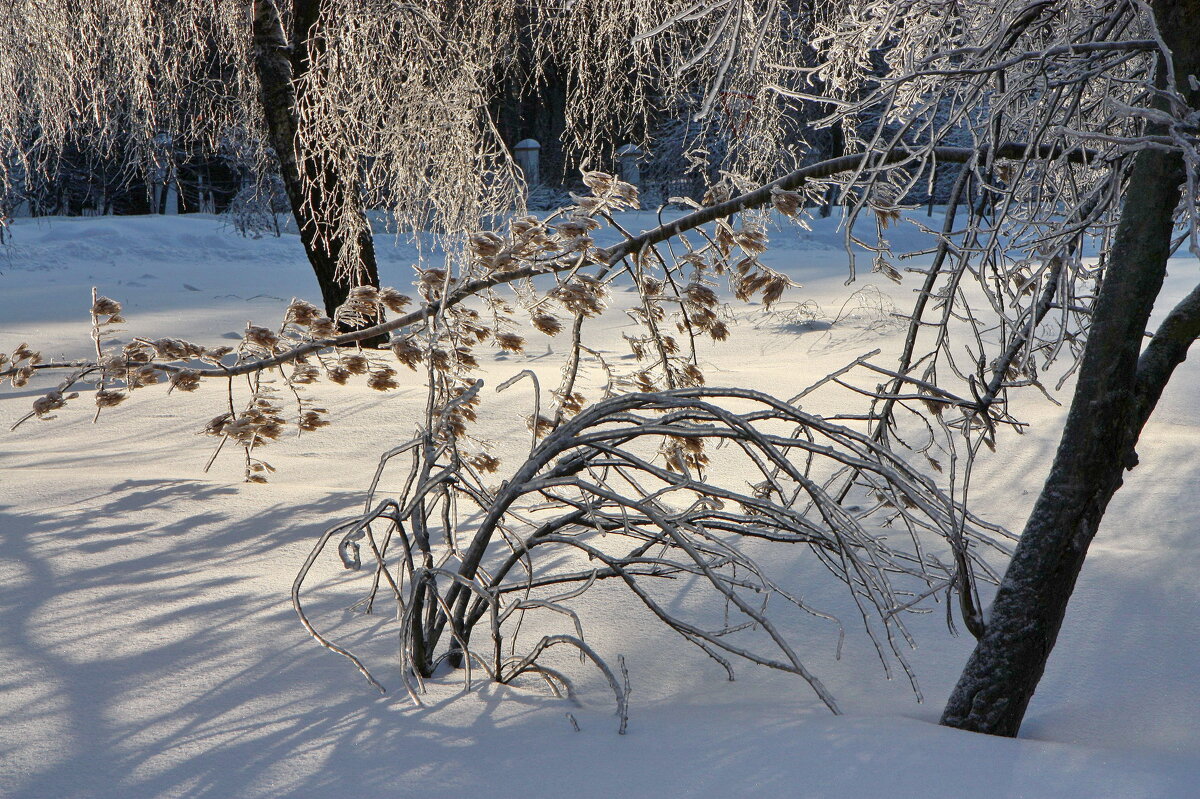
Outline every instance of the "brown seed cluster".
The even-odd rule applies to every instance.
[[[51,418],[52,412],[64,406],[67,400],[76,398],[79,394],[75,393],[65,396],[58,390],[53,390],[34,401],[33,406],[33,411],[39,418]]]
[[[789,217],[795,218],[803,205],[803,197],[799,192],[781,190],[774,187],[771,191],[771,198],[773,207],[778,211]]]
[[[495,337],[496,344],[505,352],[518,353],[523,352],[525,343],[522,337],[513,333],[498,333]]]
[[[95,299],[91,311],[95,324],[100,325],[106,325],[123,323],[125,321],[121,314],[122,307],[120,303],[110,298],[101,296]],[[102,320],[101,317],[108,317]]]
[[[538,313],[532,317],[532,325],[539,331],[548,336],[556,336],[562,329],[562,324],[560,319],[551,314],[545,313]]]
[[[380,391],[384,391],[397,388],[398,384],[394,378],[396,374],[395,370],[389,367],[385,366],[371,372],[367,382],[369,388]]]
[[[421,348],[409,336],[393,338],[390,343],[390,347],[397,360],[410,369],[415,371],[422,361],[423,355]]]
[[[577,274],[551,291],[549,295],[573,314],[591,317],[599,316],[606,307],[607,288],[599,281],[589,275]]]
[[[667,470],[682,473],[692,470],[701,470],[710,461],[705,451],[703,439],[698,437],[687,437],[667,436],[659,450],[664,458]]]
[[[316,320],[324,316],[315,305],[303,300],[293,299],[285,313],[284,320],[285,324],[291,324],[302,327],[308,327]]]
[[[275,349],[280,343],[279,337],[271,330],[265,327],[257,326],[248,324],[244,337],[244,342],[249,345],[257,349],[270,353],[274,353]]]
[[[128,395],[120,391],[106,390],[103,389],[96,392],[95,397],[95,404],[100,408],[105,408],[114,407],[123,402]]]
[[[277,440],[283,433],[286,423],[277,405],[265,397],[260,397],[234,419],[228,413],[215,417],[206,428],[206,433],[227,436],[241,444],[253,447],[271,440]]]
[[[27,344],[22,343],[12,352],[11,356],[0,354],[0,367],[9,367],[12,371],[9,377],[12,386],[18,388],[26,385],[35,372],[34,367],[42,361],[41,354],[28,348]]]
[[[310,408],[303,412],[298,423],[299,429],[304,432],[310,432],[330,424],[330,422],[321,415],[327,412],[324,408]]]
[[[177,389],[184,392],[189,392],[194,391],[199,387],[200,381],[199,375],[193,370],[184,369],[171,374],[169,381],[171,389]]]

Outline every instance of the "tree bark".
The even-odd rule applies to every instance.
[[[332,318],[337,307],[345,301],[353,284],[379,285],[373,241],[358,198],[358,186],[347,186],[331,167],[311,155],[298,153],[298,135],[301,123],[298,110],[304,91],[304,77],[309,71],[311,48],[320,46],[313,34],[319,15],[320,0],[293,0],[292,29],[290,38],[285,32],[275,0],[255,0],[253,27],[256,72],[260,82],[262,107],[270,141],[277,154],[282,179],[305,251],[317,277],[327,314]],[[362,224],[356,242],[358,261],[347,270],[351,279],[339,279],[337,267],[343,251],[349,244],[333,220],[333,209],[347,207],[360,216]]]
[[[1186,173],[1181,154],[1148,148],[1135,156],[1107,269],[1094,309],[1073,399],[1053,465],[997,593],[984,630],[944,710],[941,724],[996,735],[1016,736],[1056,640],[1083,561],[1108,504],[1121,485],[1124,471],[1137,465],[1135,448],[1141,431],[1172,372],[1200,331],[1200,288],[1174,310],[1143,355],[1140,348],[1147,322],[1164,280],[1175,214]],[[1196,108],[1196,92],[1189,89],[1188,75],[1200,71],[1195,42],[1200,42],[1200,0],[1156,0],[1152,5],[1159,28],[1172,53],[1177,80],[1190,105]]]

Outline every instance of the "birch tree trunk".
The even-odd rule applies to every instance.
[[[1152,309],[1163,283],[1176,211],[1186,173],[1180,153],[1148,148],[1136,155],[1125,192],[1123,209],[1103,282],[1096,301],[1073,400],[1052,469],[1033,510],[997,594],[983,632],[940,719],[943,725],[992,734],[1015,736],[1053,648],[1086,553],[1111,498],[1122,485],[1123,472],[1136,466],[1138,437],[1169,378],[1200,331],[1200,287],[1174,309],[1143,352],[1142,339]],[[1161,33],[1171,51],[1178,86],[1193,109],[1200,98],[1188,76],[1200,73],[1200,0],[1155,0],[1151,4]]]
[[[301,123],[298,112],[304,85],[303,79],[310,66],[310,48],[319,46],[311,34],[318,21],[320,0],[293,0],[292,30],[290,37],[286,34],[275,0],[256,0],[254,13],[255,68],[261,87],[261,99],[270,140],[278,156],[281,176],[305,251],[317,277],[327,314],[332,318],[354,284],[379,285],[373,241],[357,193],[357,186],[347,186],[332,169],[297,151],[297,136]],[[361,217],[360,231],[355,242],[347,241],[333,221],[336,209],[346,209]],[[342,272],[358,279],[338,279],[338,265],[343,251],[352,244],[357,262]]]

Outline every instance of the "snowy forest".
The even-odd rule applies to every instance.
[[[0,9],[0,562],[0,797],[608,796],[1185,797],[1200,795],[1200,589],[1198,372],[1185,359],[1200,333],[1200,0],[12,0]]]

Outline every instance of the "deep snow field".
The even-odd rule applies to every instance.
[[[237,450],[229,449],[204,473],[215,441],[198,433],[223,407],[223,387],[209,384],[189,396],[147,388],[94,423],[87,396],[52,419],[7,430],[56,379],[43,373],[25,388],[0,390],[0,794],[8,799],[187,797],[659,797],[1200,797],[1200,385],[1200,368],[1183,364],[1142,437],[1141,463],[1118,493],[1095,540],[1056,650],[1016,741],[938,728],[936,718],[971,648],[971,639],[949,635],[941,610],[910,622],[920,647],[910,655],[926,700],[918,704],[905,679],[888,680],[850,617],[844,657],[835,661],[830,631],[807,622],[788,629],[797,648],[835,694],[846,715],[834,717],[797,677],[742,665],[736,682],[620,592],[598,591],[583,610],[589,642],[608,657],[624,652],[632,685],[629,734],[618,735],[612,705],[583,666],[572,666],[584,690],[582,708],[540,692],[477,683],[468,694],[454,673],[431,684],[425,708],[414,708],[399,687],[391,619],[351,617],[340,603],[341,568],[329,552],[307,592],[320,627],[361,654],[390,691],[381,697],[345,662],[308,639],[290,606],[289,591],[297,569],[324,528],[358,512],[379,455],[410,435],[425,401],[419,374],[401,371],[402,388],[380,395],[358,379],[345,388],[318,382],[309,393],[332,411],[333,426],[271,445],[261,455],[279,470],[267,485],[244,484]],[[0,248],[0,352],[26,341],[47,358],[88,356],[90,288],[125,303],[125,337],[175,336],[214,346],[238,339],[247,321],[276,326],[290,297],[319,296],[296,235],[246,240],[213,216],[16,220],[11,244]],[[737,308],[731,340],[703,348],[709,384],[759,388],[785,398],[876,346],[881,364],[900,348],[903,326],[887,313],[887,298],[903,311],[915,287],[869,274],[869,258],[860,260],[858,282],[846,288],[847,258],[833,220],[819,220],[814,231],[776,230],[765,261],[801,283],[772,314],[757,306]],[[971,496],[980,515],[1019,531],[1050,463],[1065,411],[1029,391],[1016,407],[1031,432],[1007,436],[976,468]],[[485,400],[476,432],[510,454],[528,446],[529,390],[491,391],[526,367],[554,386],[565,344],[529,329],[527,355],[504,355],[480,348]],[[406,289],[412,280],[413,246],[379,236],[382,283]],[[594,346],[620,356],[627,325],[618,291],[614,309],[585,328]],[[1172,261],[1166,300],[1181,298],[1200,275],[1191,257]],[[625,214],[621,224],[636,231],[654,226],[653,214]],[[806,578],[801,556],[778,569]]]

